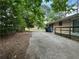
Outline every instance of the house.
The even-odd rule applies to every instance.
[[[79,36],[79,14],[74,14],[76,15],[69,16],[62,19],[60,19],[56,21],[48,23],[48,25],[52,26],[53,28],[53,32],[60,34],[64,35],[62,34],[70,35],[74,35]]]

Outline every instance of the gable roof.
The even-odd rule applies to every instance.
[[[74,14],[74,15],[63,18],[55,21],[50,22],[49,24],[57,23],[58,22],[68,20],[74,20],[75,18],[79,18],[79,14]]]

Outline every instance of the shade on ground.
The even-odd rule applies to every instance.
[[[27,53],[28,54],[30,58],[28,59],[79,59],[79,43],[68,39],[60,36],[54,35],[56,34],[41,32],[33,32],[32,35],[30,42],[30,44],[28,48]]]

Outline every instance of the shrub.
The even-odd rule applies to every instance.
[[[16,16],[15,16],[13,11],[8,2],[4,1],[0,1],[0,36],[4,36],[9,34],[12,33],[16,32],[17,25]]]

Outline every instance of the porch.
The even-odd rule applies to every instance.
[[[56,34],[69,38],[74,40],[78,40],[79,42],[79,27],[78,26],[76,27],[55,27],[55,34]],[[75,29],[75,30],[74,31],[74,29]]]

